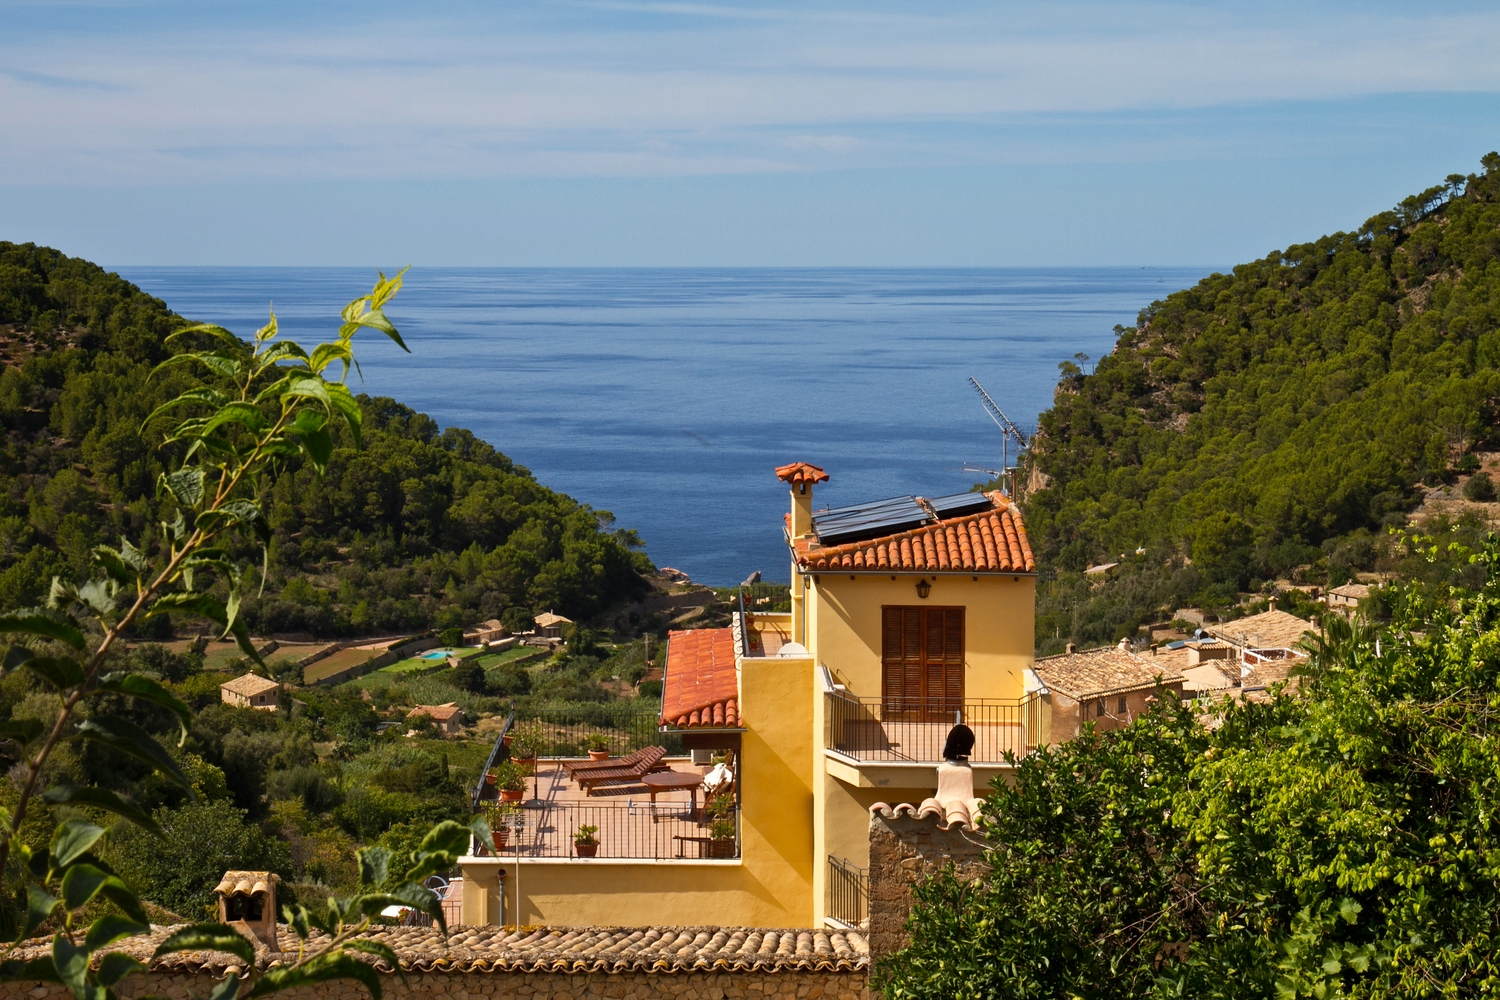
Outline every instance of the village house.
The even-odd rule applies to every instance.
[[[473,626],[463,632],[463,643],[467,646],[474,646],[487,645],[501,640],[509,636],[509,631],[496,619],[490,619],[479,625]]]
[[[271,711],[278,709],[280,685],[276,682],[252,673],[247,673],[220,685],[221,702],[239,707]]]
[[[1050,710],[1049,741],[1058,742],[1076,737],[1088,722],[1101,731],[1124,728],[1153,704],[1161,692],[1183,695],[1184,676],[1164,661],[1152,656],[1141,656],[1131,651],[1128,640],[1122,640],[1119,644],[1080,652],[1071,646],[1066,653],[1037,659],[1033,669]]]
[[[1332,588],[1326,593],[1325,601],[1328,607],[1348,617],[1352,617],[1362,601],[1369,597],[1371,589],[1368,585],[1359,583],[1348,583],[1338,587]]]
[[[573,624],[571,620],[563,616],[550,611],[536,616],[535,621],[538,636],[548,639],[562,639],[562,626]]]
[[[465,720],[464,710],[455,703],[450,702],[439,705],[417,705],[407,715],[407,720],[411,721],[421,717],[430,717],[444,736],[452,736],[461,735]]]
[[[791,566],[790,611],[736,613],[728,627],[671,632],[663,681],[661,734],[702,764],[645,750],[621,759],[611,786],[586,762],[539,763],[531,803],[506,850],[477,852],[463,859],[465,924],[842,926],[857,925],[862,873],[868,865],[870,808],[881,801],[923,801],[935,794],[945,738],[961,722],[975,733],[970,782],[979,789],[1012,770],[1006,753],[1021,756],[1047,740],[1047,705],[1026,683],[1032,662],[1035,563],[1018,508],[1001,493],[895,498],[831,510],[814,510],[814,487],[829,477],[818,467],[796,462],[776,470],[792,500],[782,528]],[[578,857],[567,838],[583,824],[597,828],[595,857]],[[729,810],[704,816],[698,793]],[[717,773],[722,781],[715,789],[698,782]],[[728,840],[712,835],[727,823]]]

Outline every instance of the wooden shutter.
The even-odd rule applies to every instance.
[[[882,695],[887,711],[936,719],[950,717],[962,707],[964,692],[964,609],[914,606],[886,606],[882,610]]]

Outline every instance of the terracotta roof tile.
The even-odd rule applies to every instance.
[[[793,485],[806,484],[814,484],[828,481],[829,476],[823,469],[805,462],[795,462],[775,469],[778,479]]]
[[[945,805],[937,799],[929,797],[918,805],[902,803],[892,806],[880,801],[870,807],[870,812],[886,819],[896,818],[935,819],[939,829],[947,830],[954,827],[978,829],[983,799],[953,800]]]
[[[233,693],[248,697],[254,696],[274,689],[278,689],[280,685],[276,682],[251,673],[247,673],[220,685],[221,689],[227,689]]]
[[[404,972],[481,973],[535,972],[586,973],[725,971],[858,971],[867,967],[870,953],[865,938],[856,931],[722,927],[527,928],[516,932],[493,926],[453,928],[446,945],[436,928],[390,927],[375,928],[360,937],[389,945]],[[177,953],[152,961],[151,953],[176,927],[154,926],[150,934],[128,939],[106,950],[125,952],[150,965],[153,970],[221,974],[232,969],[238,974],[240,960],[225,953],[202,951]],[[34,938],[21,945],[13,956],[25,960],[51,953],[51,939]],[[258,948],[257,965],[262,968],[295,960],[295,952],[269,952]],[[288,925],[280,925],[277,939],[285,948],[298,942]],[[386,962],[360,955],[383,972],[394,973]],[[327,939],[316,931],[308,942],[314,946]]]
[[[682,728],[738,728],[741,722],[738,710],[739,689],[734,632],[731,628],[670,631],[664,681],[662,723]]]
[[[417,705],[409,712],[407,717],[428,716],[439,722],[447,721],[457,715],[462,716],[464,710],[455,703],[446,703],[441,705]]]
[[[1281,610],[1272,610],[1224,623],[1204,626],[1205,631],[1217,638],[1242,648],[1292,648],[1301,638],[1304,633],[1315,628],[1311,623]]]
[[[1137,656],[1113,646],[1080,652],[1063,654],[1037,659],[1034,664],[1034,671],[1048,687],[1078,700],[1153,688],[1160,682],[1167,685],[1184,681],[1183,675],[1159,658]]]
[[[991,493],[994,509],[944,520],[923,527],[891,535],[819,549],[805,543],[794,546],[799,565],[808,570],[919,570],[1017,573],[1035,571],[1036,565],[1019,510],[1000,493]]]

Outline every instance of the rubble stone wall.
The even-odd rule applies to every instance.
[[[959,878],[969,881],[981,879],[988,870],[983,860],[984,840],[978,833],[956,825],[946,830],[939,828],[937,818],[885,817],[872,812],[870,828],[869,891],[869,944],[872,966],[878,964],[881,957],[905,946],[910,941],[904,926],[913,904],[915,886],[952,862]]]

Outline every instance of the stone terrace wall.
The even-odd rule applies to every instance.
[[[970,881],[982,878],[988,870],[983,860],[984,841],[981,835],[958,824],[942,829],[937,817],[887,816],[872,811],[870,828],[869,895],[869,946],[872,964],[910,942],[904,926],[914,901],[914,886],[952,862],[959,878]]]
[[[524,998],[528,1000],[558,1000],[581,997],[599,997],[614,1000],[653,1000],[660,997],[696,1000],[865,1000],[867,974],[860,972],[790,972],[749,971],[710,973],[649,973],[643,972],[571,974],[510,972],[408,973],[406,986],[394,976],[383,977],[384,997],[394,1000],[468,1000],[472,998]],[[209,974],[148,973],[130,977],[121,984],[122,995],[134,997],[155,994],[174,1000],[206,996],[218,982]],[[368,1000],[368,992],[353,980],[341,980],[274,994],[285,1000]],[[70,1000],[71,995],[62,985],[16,983],[4,988],[0,995],[37,1000]]]

